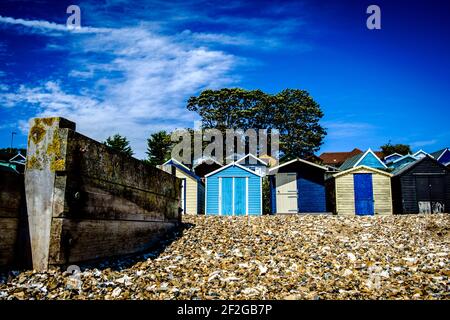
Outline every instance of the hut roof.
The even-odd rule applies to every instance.
[[[339,168],[341,170],[346,170],[350,168],[358,166],[361,161],[369,154],[372,154],[379,162],[382,166],[382,167],[386,168],[386,166],[380,159],[376,153],[374,152],[369,148],[367,151],[362,154],[358,154],[346,160]]]
[[[172,165],[193,178],[198,181],[202,180],[192,171],[186,166],[180,162],[175,159],[171,158],[173,159],[170,159],[161,165]]]
[[[402,174],[408,171],[420,163],[428,159],[429,160],[435,161],[437,164],[447,170],[449,169],[444,165],[440,163],[430,155],[426,155],[425,157],[420,158],[417,160],[399,168],[398,170],[395,170],[392,172],[394,176],[397,176]]]
[[[299,162],[316,167],[322,170],[328,171],[327,170],[329,169],[327,167],[319,165],[315,163],[305,160],[299,158],[295,158],[297,159],[294,159],[279,165],[269,170],[269,175],[271,175],[276,174],[279,168],[289,165],[295,162]]]

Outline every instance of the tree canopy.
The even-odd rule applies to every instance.
[[[119,133],[109,137],[104,142],[104,144],[118,151],[131,157],[133,154],[133,152],[129,142],[126,137],[122,137]]]
[[[389,142],[385,144],[380,147],[383,153],[384,158],[385,157],[391,154],[396,153],[403,155],[410,154],[412,153],[410,146],[405,144],[391,144],[390,140]]]
[[[282,157],[286,159],[310,156],[320,148],[327,131],[318,123],[323,116],[320,106],[306,91],[295,89],[286,89],[277,94],[271,95],[258,90],[248,90],[237,88],[227,88],[218,90],[205,90],[198,96],[189,98],[187,106],[188,110],[197,112],[201,117],[203,129],[213,128],[221,130],[230,129],[259,129],[278,130],[280,134],[280,149]]]
[[[148,156],[147,160],[149,164],[154,166],[159,165],[163,163],[169,159],[171,154],[171,150],[173,146],[171,139],[171,135],[165,131],[159,131],[150,135],[150,136],[147,140],[147,156]]]

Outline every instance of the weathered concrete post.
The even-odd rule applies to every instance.
[[[28,141],[27,159],[25,177],[25,190],[28,216],[33,268],[37,270],[46,270],[48,266],[49,258],[51,223],[55,211],[62,211],[64,204],[64,195],[59,187],[55,189],[56,171],[64,171],[65,167],[68,130],[75,130],[75,123],[62,118],[37,118],[31,120]]]
[[[162,235],[179,224],[181,217],[178,211],[181,181],[175,177],[161,170],[148,166],[141,161],[118,152],[98,142],[76,132],[74,123],[62,118],[32,119],[28,140],[28,150],[25,177],[25,184],[33,266],[37,270],[46,270],[49,266],[71,264],[84,261],[138,252],[146,249],[159,240]]]

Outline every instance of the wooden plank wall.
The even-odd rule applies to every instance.
[[[24,202],[24,178],[22,174],[10,172],[0,171],[0,268],[5,269],[10,267],[19,268],[29,267],[28,263],[30,262],[31,257],[28,234],[25,203]]]
[[[80,134],[75,131],[75,124],[62,118],[32,119],[29,140],[25,182],[33,259],[33,267],[38,270],[44,270],[53,265],[64,265],[90,260],[139,252],[151,246],[167,231],[178,226],[181,221],[178,206],[180,196],[181,180],[161,170],[149,166],[138,160],[119,153],[98,142]]]

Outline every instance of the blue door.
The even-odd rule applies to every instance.
[[[233,213],[233,178],[221,178],[222,181],[221,186],[222,203],[221,204],[221,214],[224,215],[232,215]]]
[[[364,174],[353,174],[354,180],[354,185],[355,207],[355,211],[356,215],[373,215],[374,213],[373,189],[372,184],[372,174],[368,174],[364,173]]]
[[[234,214],[237,215],[246,215],[246,197],[247,199],[246,192],[246,178],[234,178]]]

